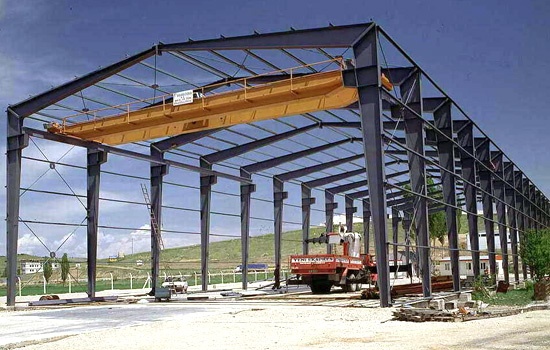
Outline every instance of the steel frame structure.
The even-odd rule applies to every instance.
[[[398,246],[405,246],[407,259],[411,248],[417,249],[424,296],[431,296],[428,213],[445,210],[454,289],[460,291],[459,270],[459,253],[456,210],[463,210],[467,214],[475,276],[480,276],[477,201],[482,200],[491,273],[495,273],[494,223],[498,225],[505,270],[508,264],[507,231],[511,232],[511,251],[515,280],[519,280],[518,243],[526,230],[548,227],[550,220],[550,201],[518,167],[390,36],[375,23],[359,24],[205,40],[166,44],[162,43],[128,58],[8,107],[7,112],[7,245],[8,281],[7,302],[11,307],[15,304],[20,198],[23,151],[29,144],[29,136],[87,148],[87,226],[88,296],[95,297],[100,177],[109,153],[150,163],[151,208],[160,225],[162,219],[164,177],[171,167],[197,172],[200,178],[201,273],[204,277],[208,272],[212,191],[219,178],[239,182],[243,278],[243,288],[247,288],[247,275],[252,197],[256,189],[254,174],[272,178],[273,192],[275,265],[282,265],[281,248],[284,200],[289,196],[284,190],[284,183],[291,182],[301,187],[303,252],[308,253],[311,208],[316,199],[311,190],[325,190],[326,231],[333,231],[334,195],[344,195],[347,227],[352,227],[356,200],[362,204],[366,253],[370,247],[370,221],[374,232],[374,246],[379,276],[380,304],[384,307],[391,305],[388,250],[392,245],[395,258]],[[266,52],[276,52],[292,62],[304,65],[305,75],[318,71],[297,55],[300,50],[334,59],[331,50],[348,54],[353,63],[342,71],[344,86],[357,89],[358,102],[341,110],[327,111],[322,116],[307,114],[300,116],[307,124],[294,125],[290,122],[275,120],[291,129],[283,132],[270,130],[261,122],[248,124],[255,130],[269,131],[271,136],[250,138],[249,142],[233,142],[220,135],[226,132],[242,135],[233,127],[177,135],[148,144],[149,154],[38,130],[26,125],[27,120],[46,122],[59,120],[64,116],[53,116],[46,111],[50,105],[65,108],[67,112],[88,112],[86,105],[81,109],[67,105],[64,100],[79,94],[83,100],[106,106],[117,105],[84,96],[81,92],[92,87],[101,88],[121,99],[140,99],[101,83],[112,77],[127,79],[149,88],[152,93],[164,92],[156,82],[151,85],[130,77],[123,71],[138,66],[168,76],[197,88],[201,86],[156,66],[156,58],[165,54],[206,73],[230,86],[236,77],[195,53],[205,53],[240,72],[255,75],[257,70],[245,61],[249,58],[269,69],[280,70],[279,62],[265,58]],[[302,147],[294,138],[326,128],[338,136],[335,140],[260,161],[232,164],[232,171],[215,170],[229,161],[289,140]],[[171,159],[186,152],[188,145],[206,145],[206,140],[221,140],[232,146],[193,156],[199,166]],[[408,62],[407,66],[390,69],[380,56],[382,41],[390,46]],[[160,250],[158,239],[151,231],[151,267],[153,290],[156,286],[159,272]],[[304,167],[296,162],[320,154],[329,155],[335,159]],[[429,197],[426,182],[428,176],[439,180],[440,198]],[[382,72],[388,77],[400,95],[390,93],[381,85]],[[423,83],[432,84],[438,96],[423,97],[422,88]],[[406,237],[405,242],[398,242],[399,217],[403,221]],[[388,240],[387,217],[392,212],[392,240]],[[242,64],[231,57],[232,51],[246,54]],[[355,142],[362,144],[362,153],[344,147]],[[417,244],[410,244],[409,233],[412,225],[416,233]],[[207,290],[208,281],[202,278],[202,289]],[[390,173],[386,171],[395,165],[402,167]],[[154,66],[146,61],[155,58]],[[342,150],[352,154],[343,157]],[[496,204],[496,220],[492,215]],[[280,167],[291,164],[291,169]]]

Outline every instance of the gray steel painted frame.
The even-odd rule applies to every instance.
[[[388,307],[391,303],[386,225],[387,215],[385,180],[384,153],[382,135],[382,111],[381,84],[380,80],[381,70],[378,58],[378,27],[376,26],[365,33],[353,45],[353,53],[356,63],[355,76],[358,92],[359,110],[361,117],[363,141],[370,194],[370,202],[375,238],[375,246],[378,268],[378,282],[380,294],[380,303],[382,307]]]
[[[250,212],[250,194],[255,188],[251,180],[251,174],[299,157],[313,151],[313,149],[245,167],[239,176],[211,171],[212,165],[222,158],[228,159],[269,141],[265,139],[235,148],[204,156],[200,168],[156,157],[143,154],[30,129],[23,127],[23,118],[82,90],[146,59],[162,52],[169,52],[192,59],[197,64],[207,65],[179,51],[205,50],[233,64],[238,64],[214,50],[242,50],[258,58],[250,49],[279,49],[294,60],[304,62],[285,48],[315,48],[323,52],[319,47],[352,47],[357,66],[344,72],[345,77],[352,77],[354,87],[358,88],[361,123],[349,123],[348,127],[362,126],[366,162],[370,167],[367,175],[369,190],[359,192],[370,199],[363,199],[363,218],[367,217],[365,231],[365,248],[368,252],[368,218],[371,212],[367,207],[372,206],[378,264],[386,263],[380,272],[382,306],[388,306],[390,301],[387,267],[387,237],[385,225],[387,209],[385,183],[384,155],[395,151],[384,152],[380,136],[385,122],[381,122],[382,109],[390,106],[387,99],[382,100],[379,75],[382,71],[395,78],[393,84],[402,86],[402,91],[407,90],[413,70],[426,76],[445,97],[417,99],[418,105],[426,104],[424,111],[437,111],[446,99],[468,118],[462,111],[412,60],[385,32],[372,23],[333,27],[171,44],[162,44],[24,101],[8,108],[7,191],[8,305],[13,305],[15,298],[19,204],[22,150],[26,146],[29,135],[88,148],[90,154],[100,154],[97,159],[88,159],[88,226],[90,267],[95,265],[94,231],[97,242],[97,214],[101,158],[105,159],[107,152],[145,160],[151,163],[151,187],[153,212],[157,212],[160,224],[162,199],[162,175],[156,173],[166,171],[169,165],[201,173],[201,222],[202,260],[207,262],[211,187],[217,176],[224,177],[241,182],[241,237],[243,241],[243,286],[245,286],[247,261]],[[484,182],[481,192],[484,199],[484,207],[488,208],[487,199],[497,204],[499,232],[506,231],[505,204],[499,201],[505,200],[512,229],[517,221],[521,241],[524,228],[539,228],[548,225],[548,201],[534,184],[519,171],[519,181],[500,183],[495,169],[485,169],[481,164],[478,170]],[[382,69],[378,61],[379,32],[415,67]],[[282,190],[285,179],[302,176],[315,168],[311,167],[283,174],[274,185],[276,228],[282,223],[282,207],[285,194]],[[219,131],[212,130],[195,134],[181,135],[155,143],[153,147],[162,152]],[[302,201],[303,230],[307,220],[309,229],[309,207],[313,201],[310,188],[301,194],[306,201]],[[474,177],[466,180],[475,185],[475,159],[462,159],[462,171],[465,178],[473,173]],[[476,186],[465,184],[467,207],[475,209]],[[412,182],[418,184],[425,175],[417,172],[418,164],[410,164]],[[477,220],[473,230],[474,215],[468,214],[472,242],[477,239]],[[353,200],[362,198],[349,195],[346,199],[346,220],[348,224]],[[391,201],[395,209],[407,206],[405,197]],[[159,264],[158,241],[156,247],[152,247],[154,257],[153,268]],[[495,181],[494,192],[487,190],[487,175]],[[474,261],[474,271],[479,269],[479,254],[477,245]],[[419,154],[429,157],[439,156],[437,152],[422,150]],[[279,134],[269,140],[280,140],[291,136]],[[450,190],[445,191],[445,177],[442,173],[443,193],[450,195]],[[486,215],[485,224],[493,227],[492,218]],[[516,180],[513,162],[509,174]],[[408,129],[406,142],[409,147],[411,133]],[[320,123],[304,127],[308,129],[324,125]],[[433,145],[434,139],[429,137],[425,145]],[[430,208],[430,212],[442,209],[437,205]],[[414,112],[407,107],[406,111],[414,118]],[[452,198],[445,198],[446,204],[451,204]],[[332,212],[336,205],[332,197]],[[440,165],[444,162],[439,151]],[[322,147],[330,148],[339,142]],[[88,286],[89,293],[96,288]],[[446,207],[449,214],[452,205]],[[243,65],[247,72],[253,72]]]
[[[423,121],[406,108],[403,113],[406,137],[406,145],[416,153],[408,152],[410,178],[412,191],[423,195],[414,198],[414,223],[418,240],[418,246],[419,269],[422,276],[423,296],[427,297],[431,296],[431,272],[428,219],[427,193],[426,178],[426,171],[424,155],[424,146],[425,134]],[[421,81],[420,73],[418,72],[411,75],[401,86],[401,95],[404,103],[412,109],[416,114],[422,115]]]
[[[155,219],[157,227],[154,229],[152,219],[151,223],[150,237],[151,241],[151,289],[152,294],[155,294],[158,282],[160,267],[160,239],[162,224],[162,206],[163,184],[163,178],[168,172],[168,166],[159,164],[151,164],[150,168],[151,212]],[[158,159],[160,161],[164,159],[164,153],[159,151],[159,150],[151,144],[150,151],[151,157]]]
[[[505,193],[504,182],[499,179],[493,179],[493,185],[494,195],[501,200],[496,202],[497,219],[498,223],[500,242],[500,247],[502,254],[502,268],[504,272],[504,279],[506,283],[509,283],[508,242],[508,237],[506,223],[505,202],[506,198]],[[498,172],[503,179],[504,177],[503,155],[499,152],[497,156],[492,158],[492,163],[495,167],[495,171]]]
[[[200,175],[200,204],[201,250],[201,273],[202,291],[207,291],[209,282],[207,276],[209,276],[209,271],[208,267],[209,263],[210,229],[210,216],[212,185],[217,184],[217,177],[210,175]],[[200,163],[202,168],[210,170],[212,169],[212,165],[201,158]]]
[[[436,135],[437,139],[437,147],[439,155],[439,164],[449,172],[442,171],[441,176],[443,199],[448,205],[445,208],[451,268],[453,279],[453,291],[460,291],[460,281],[459,258],[456,208],[457,204],[456,195],[456,180],[453,174],[455,173],[455,163],[454,144],[448,139]],[[452,140],[453,136],[453,125],[451,111],[451,103],[448,100],[433,112],[435,126]]]
[[[17,261],[19,225],[20,192],[22,156],[22,151],[28,144],[28,135],[24,134],[23,129],[23,118],[19,117],[10,107],[7,111],[7,139],[6,160],[7,174],[6,183],[7,187],[6,200],[7,211],[6,215],[6,234],[7,244],[6,248],[7,256],[7,305],[11,307],[15,305],[17,277]]]
[[[338,203],[334,203],[334,194],[326,189],[325,192],[325,218],[326,234],[334,232],[333,222],[334,220],[334,210],[338,207]],[[331,254],[332,252],[331,246],[327,244],[327,254]]]
[[[493,188],[491,174],[487,169],[481,167],[477,167],[480,186],[482,190],[482,199],[484,219],[487,243],[489,262],[489,275],[496,275],[496,256],[494,232],[493,211],[493,200],[492,196],[493,192]],[[476,157],[487,166],[491,166],[490,157],[490,147],[489,140],[485,138],[481,139],[475,138],[476,150]]]
[[[251,195],[255,190],[256,188],[254,184],[241,184],[240,189],[240,199],[241,209],[240,213],[241,227],[241,232],[242,278],[242,288],[247,291],[248,285],[248,270],[249,248],[250,226],[250,217]],[[251,174],[246,172],[241,169],[240,173],[241,177],[246,177],[251,178]]]
[[[476,194],[476,188],[472,185],[476,183],[476,166],[474,158],[470,155],[474,155],[473,123],[468,123],[457,131],[458,144],[466,151],[460,151],[461,164],[462,168],[462,176],[465,180],[463,185],[464,187],[465,200],[468,222],[469,236],[472,258],[472,268],[475,278],[480,277],[480,258],[479,245],[478,224]]]
[[[301,185],[302,217],[302,253],[306,256],[309,252],[309,247],[308,240],[310,236],[310,227],[311,207],[315,202],[315,198],[311,198],[311,188],[302,183]]]
[[[88,277],[87,290],[88,297],[92,298],[95,297],[96,270],[97,264],[97,246],[99,211],[100,172],[101,165],[107,161],[107,153],[105,152],[92,149],[88,149],[87,158],[87,273]]]
[[[505,186],[505,192],[506,204],[508,205],[507,209],[508,221],[512,229],[510,229],[510,236],[511,250],[514,274],[514,281],[519,283],[519,269],[518,246],[518,234],[516,216],[516,203],[515,188],[510,188],[507,186]],[[515,186],[515,182],[513,164],[511,163],[504,163],[504,176],[507,182]]]
[[[363,211],[363,231],[364,245],[363,250],[364,248],[364,254],[369,254],[370,252],[370,222],[371,218],[370,205],[368,201],[364,200],[362,201]]]
[[[514,171],[516,189],[523,195],[517,195],[516,197],[517,215],[516,219],[519,232],[519,241],[520,245],[523,244],[523,238],[526,227],[526,216],[524,211],[525,205],[524,206],[525,200],[523,184],[523,175],[521,171]],[[522,271],[523,279],[527,279],[527,270],[526,265],[522,262]]]

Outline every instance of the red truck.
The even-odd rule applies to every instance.
[[[342,254],[291,255],[289,263],[292,274],[296,274],[296,279],[289,281],[289,284],[306,284],[310,286],[312,293],[317,294],[324,294],[329,293],[333,285],[342,287],[344,291],[349,292],[356,291],[361,283],[374,283],[377,279],[375,263],[370,255],[366,254],[360,254],[361,244],[361,236],[357,233],[347,233],[330,233],[321,237],[308,240],[308,242],[317,243],[326,243],[332,246],[332,250],[335,251],[337,247],[342,246]]]

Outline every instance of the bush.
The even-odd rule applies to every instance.
[[[523,241],[520,247],[520,255],[524,264],[528,265],[533,275],[535,282],[539,282],[543,280],[546,275],[550,274],[550,229],[546,229],[544,230],[529,230],[523,234]]]

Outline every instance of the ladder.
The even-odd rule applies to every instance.
[[[150,218],[151,228],[159,246],[162,251],[164,248],[164,244],[162,239],[161,232],[158,226],[158,222],[157,221],[153,210],[152,210],[150,198],[148,192],[147,187],[145,184],[141,184],[142,193],[150,215]]]

